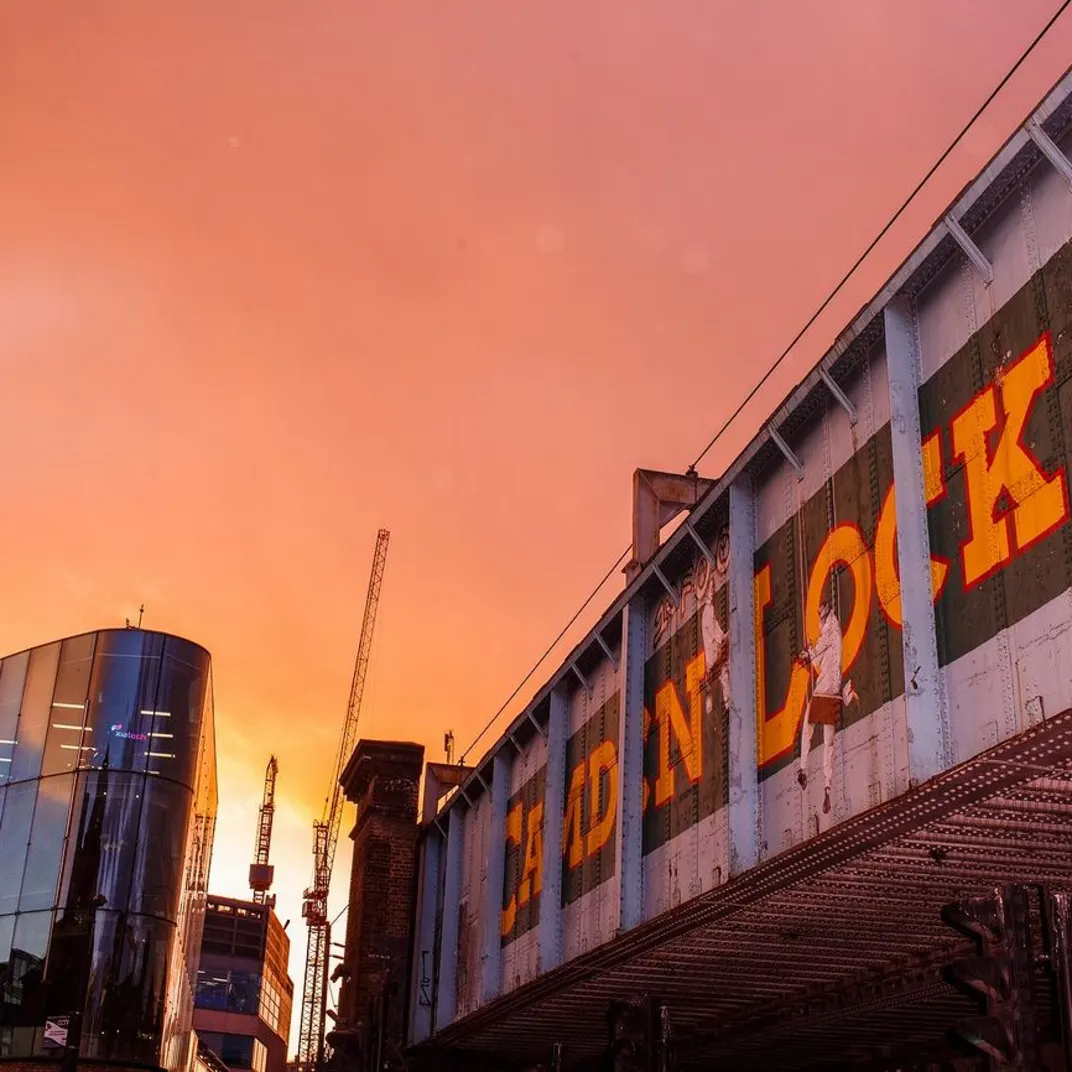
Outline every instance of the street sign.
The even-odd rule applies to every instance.
[[[44,1041],[47,1046],[66,1047],[71,1016],[59,1016],[46,1019],[44,1030]]]

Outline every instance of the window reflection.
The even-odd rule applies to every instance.
[[[83,756],[91,754],[94,746],[92,730],[83,732],[86,720],[86,705],[95,639],[94,633],[63,640],[59,660],[54,693],[51,701],[49,721],[41,772],[46,775],[71,771],[83,764]]]
[[[4,812],[0,823],[0,915],[16,911],[24,869],[33,811],[36,783],[29,783],[9,786],[5,794]]]
[[[0,786],[10,779],[15,744],[17,736],[17,727],[19,711],[29,658],[28,651],[6,658],[0,668]]]
[[[161,671],[153,733],[171,733],[170,737],[154,737],[149,752],[149,771],[193,786],[202,714],[207,685],[208,654],[190,643],[168,637]]]
[[[150,1064],[158,1064],[162,1036],[169,956],[174,937],[174,926],[163,921],[124,913],[101,912],[109,917],[94,945],[86,1002],[86,1018],[81,1051],[88,1058],[119,1060]]]
[[[4,977],[4,1000],[0,1007],[0,1055],[25,1055],[33,1052],[35,1036],[43,1024],[46,1007],[44,969],[52,918],[50,912],[22,913],[16,917]]]
[[[145,776],[105,770],[80,772],[76,780],[61,902],[72,906],[87,903],[98,894],[105,897],[111,910],[122,910],[129,907],[131,884],[138,850],[139,826],[144,799]]]
[[[155,778],[150,775],[145,780],[144,799],[137,841],[131,909],[176,921],[183,876],[184,856],[192,807],[192,790],[162,778]]]
[[[32,650],[30,656],[16,736],[17,743],[14,750],[10,776],[11,782],[36,777],[40,772],[61,645],[57,642]]]
[[[19,905],[21,912],[55,907],[56,891],[74,781],[74,775],[63,775],[44,779],[38,783],[33,819]]]
[[[172,735],[169,729],[159,727],[167,721],[154,713],[164,642],[163,636],[130,630],[102,633],[97,646],[89,695],[89,722],[87,736],[94,749],[84,754],[85,765],[143,772],[154,741],[169,741]]]

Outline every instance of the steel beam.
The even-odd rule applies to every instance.
[[[944,217],[944,223],[950,234],[983,277],[986,287],[993,282],[994,275],[992,265],[961,225],[950,213]]]
[[[820,376],[830,393],[838,404],[845,412],[849,418],[850,424],[855,425],[858,421],[858,414],[854,405],[834,379],[827,369],[820,367]]]
[[[418,871],[417,915],[414,937],[413,960],[411,974],[409,1019],[411,1040],[417,1044],[431,1035],[436,965],[435,935],[442,838],[435,824],[428,828],[421,843]]]
[[[634,928],[643,919],[642,852],[644,677],[647,629],[647,604],[638,594],[626,607],[623,613],[622,667],[619,693],[620,701],[618,753],[619,772],[617,808],[616,871],[619,885],[619,931]]]
[[[710,566],[714,567],[716,564],[715,556],[710,549],[697,533],[690,520],[683,521],[683,526],[692,538],[697,547]]]
[[[676,601],[679,597],[678,591],[669,581],[658,565],[653,565],[652,568],[655,575],[671,598]]]
[[[592,690],[590,684],[577,665],[576,661],[572,661],[571,667],[574,674],[584,690],[589,694]]]
[[[491,802],[490,835],[488,839],[484,915],[484,946],[481,963],[481,1000],[486,1003],[497,997],[501,988],[502,904],[505,870],[506,842],[505,838],[507,807],[510,792],[511,754],[507,748],[501,748],[494,759],[490,797]]]
[[[730,550],[728,584],[729,699],[728,754],[729,778],[729,865],[731,878],[757,865],[760,853],[757,729],[756,710],[757,701],[754,596],[755,512],[753,487],[750,479],[743,475],[729,488],[729,538]]]
[[[616,672],[619,667],[619,663],[612,650],[599,630],[596,630],[594,635],[597,642],[607,658],[611,662]]]
[[[1037,119],[1033,118],[1028,121],[1025,128],[1032,140],[1055,170],[1063,177],[1072,188],[1072,162],[1049,136],[1042,127]]]
[[[767,429],[771,440],[776,446],[790,465],[796,472],[798,480],[804,478],[804,467],[802,463],[772,423]]]
[[[944,770],[950,764],[949,745],[939,671],[930,564],[930,540],[921,448],[921,428],[918,397],[920,369],[916,315],[909,298],[893,298],[884,311],[898,556],[910,782],[918,785]]]
[[[563,929],[561,895],[562,863],[561,859],[562,827],[565,800],[566,750],[568,735],[568,715],[567,696],[564,688],[556,688],[550,692],[545,776],[542,881],[539,908],[539,943],[540,971],[546,973],[561,963]]]
[[[463,808],[456,804],[449,811],[448,835],[446,840],[444,890],[440,935],[439,961],[434,1016],[435,1031],[440,1031],[454,1021],[457,1009],[456,993],[458,939],[458,907],[460,899],[464,826]]]

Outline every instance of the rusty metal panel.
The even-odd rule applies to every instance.
[[[782,493],[781,524],[773,526],[776,498],[762,487],[759,500],[767,506],[755,557],[760,771],[762,856],[772,856],[897,792],[894,712],[889,703],[903,690],[899,632],[890,628],[876,589],[876,572],[890,574],[893,552],[889,542],[875,550],[880,518],[893,512],[888,494],[893,478],[888,420],[875,432],[874,382],[885,385],[884,354],[876,350],[850,390],[859,417],[853,426],[833,401],[793,447],[804,466],[802,480],[786,464],[769,474],[766,481]],[[821,603],[829,602],[842,659],[831,679],[839,699],[836,726],[809,724],[807,762],[801,766],[801,738],[805,714],[831,668],[824,665],[829,656],[813,657],[810,666],[799,655],[822,640],[819,612]],[[852,690],[848,702],[839,702],[843,688]],[[806,771],[807,784],[800,785],[800,770]],[[888,401],[879,412],[887,417]]]
[[[643,856],[644,918],[651,918],[719,884],[728,873],[728,839],[725,809],[728,799],[728,536],[725,526],[717,526],[715,539],[708,547],[710,559],[697,549],[691,565],[680,578],[676,600],[666,592],[649,610],[650,651],[645,664],[645,733],[643,803]]]
[[[491,799],[487,793],[475,798],[472,808],[465,815],[463,839],[461,892],[458,911],[458,950],[456,986],[457,1016],[464,1016],[480,1005],[481,961],[484,909],[486,902],[487,864],[487,846],[490,833]],[[445,911],[453,911],[453,906],[446,905]]]
[[[507,990],[529,981],[539,972],[538,922],[542,888],[542,862],[543,832],[546,819],[545,789],[547,753],[545,737],[533,731],[529,738],[515,754],[512,765],[505,834],[506,846],[506,862],[502,903],[503,989]]]
[[[618,884],[615,880],[615,850],[618,777],[617,747],[620,712],[620,695],[617,668],[604,657],[583,672],[587,686],[578,684],[569,697],[565,798],[563,803],[562,850],[563,954],[565,961],[610,939],[617,929]]]

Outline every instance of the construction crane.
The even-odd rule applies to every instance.
[[[302,913],[309,929],[297,1061],[298,1072],[317,1072],[323,1065],[328,962],[330,945],[330,924],[328,918],[328,895],[344,800],[340,782],[342,772],[356,744],[357,730],[390,534],[388,530],[382,529],[378,532],[348,704],[329,792],[322,819],[314,824],[314,869],[312,886],[304,891]]]
[[[269,864],[269,859],[274,813],[275,786],[278,770],[277,758],[272,754],[266,769],[262,803],[260,807],[254,861],[249,868],[249,884],[253,892],[253,901],[258,904],[266,904],[274,909],[276,896],[269,897],[267,892],[271,887],[274,877],[274,867]]]

